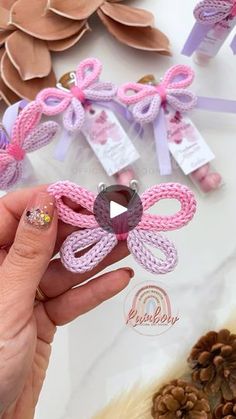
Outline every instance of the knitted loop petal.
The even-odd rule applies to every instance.
[[[25,107],[20,113],[13,126],[11,142],[9,144],[5,149],[0,150],[0,188],[5,190],[12,186],[19,181],[23,173],[24,161],[26,153],[34,151],[48,144],[54,137],[58,129],[58,124],[52,121],[46,122],[39,124],[42,114],[42,108],[40,104],[33,102]]]

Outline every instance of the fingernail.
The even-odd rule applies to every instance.
[[[129,267],[123,267],[125,268],[121,268],[126,271],[127,271],[128,275],[129,273],[130,279],[134,277],[135,273],[133,269]]]
[[[35,227],[42,228],[49,228],[53,218],[54,210],[54,199],[48,193],[44,192],[39,192],[31,199],[27,207],[25,214],[25,222]]]

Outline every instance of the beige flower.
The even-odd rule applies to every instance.
[[[84,34],[89,28],[85,20],[77,21],[72,21],[56,14],[49,10],[47,0],[0,0],[0,58],[1,62],[0,73],[0,95],[8,104],[16,101],[20,97],[32,100],[40,89],[55,85],[56,80],[51,61],[51,51],[56,52],[66,50],[76,43]]]
[[[89,19],[95,12],[97,14],[109,32],[119,41],[134,48],[150,51],[156,51],[162,54],[170,55],[170,51],[169,40],[162,32],[157,29],[153,28],[154,18],[153,14],[145,10],[127,6],[119,3],[123,0],[49,0],[48,6],[51,10],[60,16],[63,16],[74,21],[83,21]]]
[[[170,54],[168,38],[161,32],[153,27],[154,18],[151,12],[121,4],[119,0],[0,0],[0,96],[9,104],[21,98],[32,100],[41,89],[55,85],[56,80],[51,61],[51,52],[57,52],[65,50],[76,44],[85,33],[89,30],[88,19],[95,11],[108,31],[121,42],[134,48],[149,51],[156,51],[162,54]]]

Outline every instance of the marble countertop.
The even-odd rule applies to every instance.
[[[177,245],[179,252],[179,264],[174,272],[163,277],[154,277],[135,264],[131,257],[121,262],[119,266],[130,264],[136,273],[127,290],[98,308],[59,330],[55,340],[50,367],[36,414],[36,419],[88,419],[115,395],[137,382],[146,382],[163,374],[173,361],[187,351],[198,336],[210,328],[221,326],[235,308],[236,240],[236,175],[235,166],[236,144],[236,116],[194,111],[192,118],[216,155],[214,165],[224,178],[224,188],[205,197],[195,190],[198,203],[197,215],[192,223],[186,228],[168,235]],[[148,73],[155,73],[157,77],[161,76],[169,66],[179,63],[192,64],[197,73],[193,89],[200,95],[236,99],[235,59],[226,43],[219,56],[206,67],[197,66],[191,58],[181,57],[180,51],[193,22],[192,10],[197,1],[193,0],[137,0],[130,3],[150,10],[156,15],[156,26],[168,34],[172,42],[173,57],[168,57],[137,51],[119,44],[116,40],[109,36],[97,20],[93,22],[94,30],[85,37],[78,46],[53,58],[58,76],[74,68],[79,61],[89,56],[96,56],[104,62],[104,79],[110,79],[119,83],[129,80],[135,80]],[[154,279],[160,285],[168,288],[178,308],[181,318],[177,325],[163,335],[152,337],[139,335],[125,325],[123,313],[124,300],[132,286],[147,279]],[[38,182],[50,182],[69,178],[95,191],[99,182],[113,183],[104,174],[94,156],[90,153],[88,159],[83,158],[83,145],[74,144],[69,158],[64,164],[51,160],[50,148],[34,154],[32,160],[39,174]],[[136,168],[140,181],[140,191],[160,181],[153,149],[153,142],[151,136],[142,150],[142,159]],[[192,186],[186,177],[177,172],[172,179]],[[161,210],[170,210],[168,201]]]

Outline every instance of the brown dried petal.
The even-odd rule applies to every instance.
[[[18,72],[11,62],[6,52],[4,54],[1,61],[1,72],[4,83],[20,97],[26,99],[31,100],[35,99],[36,94],[42,89],[48,87],[55,86],[56,82],[56,78],[53,69],[47,77],[41,78],[36,78],[31,80],[23,81],[20,77]]]
[[[10,30],[2,30],[4,31],[0,31],[0,46],[1,48],[4,44],[7,38],[11,33],[12,35],[12,31]]]
[[[87,22],[78,33],[68,38],[63,40],[53,41],[48,41],[47,44],[50,51],[52,51],[56,52],[63,51],[68,49],[77,43],[83,36],[86,32],[91,30]]]
[[[18,0],[13,6],[11,10],[11,23],[23,31],[37,38],[48,41],[64,39],[76,34],[84,25],[85,21],[71,21],[58,15],[47,9],[47,0]]]
[[[13,91],[8,88],[0,77],[0,98],[2,98],[5,102],[7,105],[11,105],[11,104],[16,102],[20,99]]]
[[[9,21],[10,15],[10,11],[5,8],[0,6],[0,27],[1,31],[3,29],[7,29]]]
[[[145,10],[128,6],[123,4],[111,4],[106,1],[101,7],[102,12],[109,17],[115,21],[128,26],[134,26],[143,27],[152,26],[154,23],[154,18],[153,14]]]
[[[5,8],[6,9],[10,10],[12,6],[17,0],[0,0],[0,6]]]
[[[50,10],[51,10],[57,14],[71,19],[77,20],[81,20],[89,18],[100,6],[105,0],[49,0],[48,6]]]
[[[103,10],[98,10],[98,14],[101,20],[106,27],[109,32],[119,41],[124,44],[141,50],[150,51],[155,51],[165,55],[170,55],[170,48],[168,39],[162,32],[157,29],[148,27],[136,27],[126,26],[119,23],[106,16],[102,11]]]
[[[49,51],[46,42],[32,37],[18,30],[16,30],[9,36],[6,42],[6,50],[9,57],[12,63],[18,71],[23,81],[24,80],[29,80],[33,78],[40,77],[45,77],[50,73],[51,69],[51,59]]]

